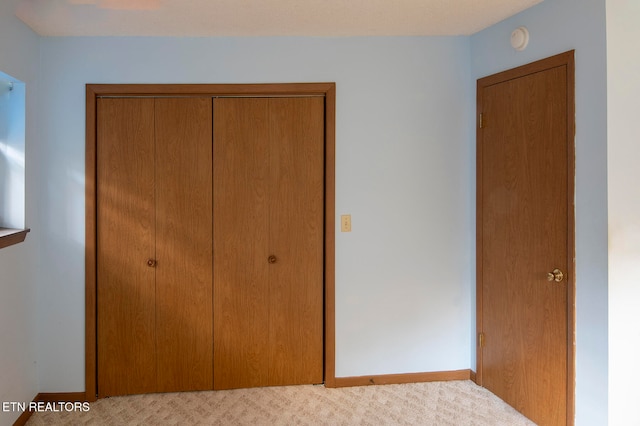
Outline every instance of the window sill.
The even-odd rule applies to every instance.
[[[30,229],[18,229],[0,228],[0,249],[23,242],[25,240],[27,232],[30,232]]]

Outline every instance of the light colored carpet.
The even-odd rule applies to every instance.
[[[296,386],[246,389],[238,390],[141,395],[101,399],[92,404],[88,412],[55,413],[47,412],[34,413],[27,425],[31,426],[42,425],[311,425],[421,425],[454,426],[469,425],[480,426],[489,425],[528,426],[534,424],[487,390],[476,385],[470,381],[452,381],[396,385],[384,385],[329,389],[322,386]]]

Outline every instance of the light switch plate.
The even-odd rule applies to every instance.
[[[351,232],[351,217],[350,213],[345,215],[341,215],[341,232]]]

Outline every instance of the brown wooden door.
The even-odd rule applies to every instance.
[[[164,98],[155,100],[156,170],[156,275],[157,391],[166,392],[213,389],[212,310],[212,281],[213,277],[212,248],[212,102],[211,98]]]
[[[155,269],[147,266],[147,259],[155,259],[155,182],[154,99],[122,99],[104,98],[97,101],[97,331],[98,393],[100,397],[115,395],[154,392],[156,387],[156,364]]]
[[[323,379],[323,256],[324,160],[324,101],[321,97],[295,98],[238,98],[216,99],[214,105],[214,389],[313,383],[321,383]]]
[[[98,100],[97,171],[97,287],[98,395],[105,396],[166,391],[212,389],[212,159],[211,98],[172,98],[160,99],[106,98]]]
[[[568,84],[572,81],[572,67],[556,60],[547,67],[540,65],[480,80],[478,84],[478,97],[482,123],[478,138],[478,327],[485,344],[478,349],[480,383],[540,425],[566,425],[569,411],[570,373],[572,352],[569,346],[573,333],[570,326],[569,299],[572,292],[572,212],[572,141],[571,127],[568,116],[572,101]],[[548,273],[557,268],[565,274],[561,282],[548,281]]]

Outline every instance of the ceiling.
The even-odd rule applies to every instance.
[[[289,36],[396,36],[470,35],[534,5],[543,0],[18,0],[16,15],[40,35],[47,36]]]

